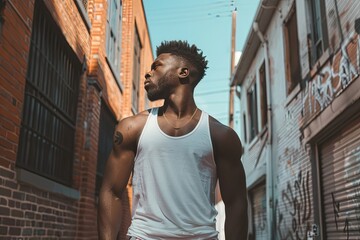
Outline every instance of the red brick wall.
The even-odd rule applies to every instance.
[[[132,65],[133,33],[135,21],[138,27],[142,46],[141,77],[153,62],[151,45],[145,17],[141,0],[132,1],[128,0],[123,0],[123,27],[121,73],[118,77],[114,76],[106,60],[106,28],[107,0],[88,0],[86,17],[89,21],[91,26],[87,26],[74,0],[45,0],[46,6],[81,63],[86,56],[86,70],[81,77],[78,97],[74,153],[73,182],[71,188],[79,193],[79,198],[69,198],[62,194],[56,194],[38,187],[35,183],[30,182],[26,183],[20,181],[16,165],[16,160],[24,97],[32,23],[35,0],[22,1],[8,0],[3,12],[5,21],[0,39],[0,143],[0,236],[69,239],[97,239],[96,219],[97,215],[97,201],[95,195],[95,180],[97,161],[100,109],[101,98],[106,103],[118,120],[131,114],[131,95]],[[126,232],[131,220],[131,185],[124,194],[123,201],[124,206],[123,219],[119,239],[125,239]],[[140,83],[140,111],[146,108],[146,98],[142,83]]]
[[[0,192],[0,209],[1,221],[0,236],[34,237],[38,239],[53,237],[63,239],[74,239],[76,235],[76,228],[77,206],[76,202],[61,196],[42,191],[34,187],[23,184],[19,184],[16,180],[16,175],[12,170],[8,170],[4,168],[0,168],[1,181]]]
[[[133,51],[133,42],[134,36],[133,34],[134,30],[133,7],[133,1],[129,0],[123,0],[123,12],[122,35],[122,48],[121,71],[121,77],[124,87],[124,100],[123,104],[124,108],[121,109],[122,116],[124,117],[132,115],[131,110],[131,89],[132,73]]]
[[[72,239],[77,238],[78,220],[82,210],[89,207],[84,206],[75,199],[38,188],[33,182],[19,182],[18,169],[15,165],[18,145],[26,78],[27,65],[31,35],[33,14],[35,1],[6,1],[2,35],[0,39],[0,83],[0,98],[1,103],[0,112],[0,150],[1,154],[0,161],[0,235],[11,237],[34,237],[38,239],[45,238]],[[60,27],[67,41],[82,63],[84,54],[89,56],[90,36],[74,2],[70,0],[64,1],[46,1],[46,5],[55,20]],[[86,96],[87,86],[85,74],[80,82],[80,88],[76,129],[76,139],[74,165],[74,179],[72,189],[81,190],[80,183],[85,174],[80,161],[84,159],[84,134],[83,128],[86,117]],[[92,218],[92,224],[96,224],[96,217]],[[86,196],[82,192],[80,196]]]
[[[120,87],[117,81],[121,81],[121,76],[115,76],[112,71],[106,59],[106,33],[107,5],[107,1],[103,0],[88,0],[88,10],[89,16],[91,23],[91,34],[92,38],[91,43],[91,53],[89,69],[88,73],[90,77],[97,80],[102,87],[102,97],[118,120],[121,118],[121,112],[123,97]]]
[[[100,109],[100,98],[99,91],[93,86],[88,86],[87,91],[87,108],[86,110],[87,114],[86,118],[87,126],[85,130],[85,134],[84,157],[80,164],[81,172],[80,188],[81,196],[79,204],[77,239],[97,239],[97,228],[93,227],[96,226],[97,212],[95,198],[95,188],[96,174],[97,160],[98,138],[99,131]]]
[[[122,115],[124,117],[133,115],[131,110],[133,69],[134,37],[135,26],[137,27],[142,48],[141,53],[140,79],[139,90],[139,112],[149,107],[145,104],[147,100],[146,94],[143,85],[144,73],[149,70],[154,57],[153,56],[149,34],[147,27],[146,17],[144,13],[143,5],[141,0],[123,0],[123,17],[122,40],[122,50],[121,75],[122,81],[124,85],[124,99],[122,111]],[[150,106],[158,106],[161,102],[151,103]]]
[[[33,11],[33,1],[22,2],[16,1],[6,2],[4,13],[4,23],[0,40],[0,79],[1,83],[0,88],[0,100],[1,104],[0,109],[0,149],[1,153],[0,162],[0,166],[9,169],[14,170],[21,118],[21,112],[24,95],[25,78],[27,66],[27,60],[29,48],[31,32],[31,22]]]

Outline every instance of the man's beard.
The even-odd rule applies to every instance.
[[[169,81],[170,74],[167,73],[164,75],[157,81],[158,83],[156,86],[154,85],[147,90],[147,94],[148,98],[150,101],[154,101],[166,98],[167,94],[168,95],[167,91],[169,90],[168,87],[167,81]]]

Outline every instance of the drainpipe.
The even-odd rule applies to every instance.
[[[268,47],[268,42],[260,30],[257,22],[253,22],[253,29],[259,38],[263,46],[264,51],[265,63],[266,88],[267,102],[267,115],[268,127],[267,144],[266,142],[267,147],[266,180],[266,185],[267,215],[267,222],[269,229],[269,235],[272,237],[269,239],[275,239],[274,222],[275,217],[274,212],[274,180],[273,173],[272,148],[272,108],[271,99],[270,70],[269,52]]]

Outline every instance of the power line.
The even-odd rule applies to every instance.
[[[200,100],[196,102],[203,104],[219,104],[228,103],[228,101],[211,101],[203,100],[205,101],[203,101]]]
[[[194,5],[180,6],[178,7],[174,6],[170,8],[158,8],[154,10],[148,9],[147,12],[149,13],[148,18],[153,22],[166,20],[167,21],[171,20],[172,21],[177,21],[179,20],[184,21],[185,19],[189,21],[196,20],[201,20],[195,17],[209,17],[213,16],[218,18],[223,17],[224,13],[228,13],[230,15],[234,6],[234,1],[228,2],[219,1],[214,3],[200,4]],[[154,14],[157,12],[161,12],[161,14]],[[167,12],[166,9],[170,9]]]
[[[230,90],[228,89],[222,89],[220,90],[211,91],[207,92],[199,93],[195,93],[195,96],[200,96],[214,94],[227,92]]]
[[[196,18],[186,19],[169,19],[158,21],[151,22],[154,24],[158,24],[156,25],[162,24],[166,24],[170,22],[173,23],[177,23],[181,24],[185,22],[203,21],[204,20],[216,20],[222,18],[227,18],[231,17],[231,14],[227,14],[229,15],[222,15],[212,16]]]
[[[225,13],[232,13],[232,10],[228,9],[226,10],[211,12],[208,11],[204,12],[187,12],[187,14],[173,14],[166,16],[161,16],[157,17],[149,18],[149,20],[154,21],[174,19],[179,19],[184,20],[189,18],[189,17],[208,16],[216,16],[221,15]]]
[[[231,6],[234,4],[224,1],[217,1],[219,2],[209,3],[199,4],[183,6],[185,5],[172,5],[171,7],[157,8],[152,8],[154,9],[148,8],[148,11],[155,12],[153,13],[159,12],[163,12],[169,10],[176,12],[181,11],[189,10],[191,11],[198,8],[204,9],[204,7],[209,8],[213,7],[226,6]]]
[[[222,119],[227,119],[228,117],[228,113],[227,113],[222,116],[213,115],[215,119],[219,120]]]
[[[229,102],[217,102],[218,103],[214,102],[210,103],[206,102],[198,102],[199,104],[206,105],[222,105],[227,106],[227,104],[225,104]]]
[[[217,11],[226,10],[232,10],[234,7],[230,5],[222,5],[224,6],[214,7],[208,7],[204,8],[204,7],[198,9],[194,8],[190,9],[178,9],[175,11],[167,11],[161,12],[158,14],[151,11],[146,11],[150,13],[151,13],[152,16],[159,17],[166,16],[183,15],[187,13],[205,13]]]
[[[229,2],[218,2],[214,4],[215,3],[207,3],[188,6],[176,6],[174,5],[170,7],[164,8],[152,8],[154,9],[148,8],[147,7],[146,12],[153,14],[159,13],[159,15],[162,14],[174,15],[174,13],[189,12],[210,11],[214,10],[218,10],[222,8],[229,8],[227,9],[232,10],[236,7],[239,9],[243,7],[250,6],[253,4],[249,3],[237,3],[235,4],[232,0],[229,4]]]

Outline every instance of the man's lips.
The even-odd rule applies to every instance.
[[[148,79],[147,78],[144,82],[144,87],[146,87],[151,84],[151,81]]]

